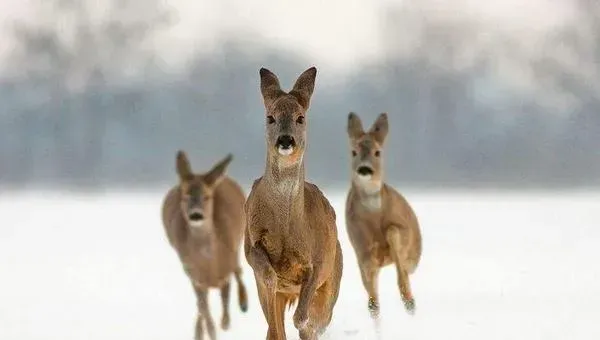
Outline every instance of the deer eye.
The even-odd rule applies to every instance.
[[[375,157],[380,157],[380,151],[378,150],[376,151],[375,152]]]
[[[299,124],[304,124],[305,120],[305,117],[303,116],[299,116],[296,121]]]
[[[269,115],[268,117],[267,115],[267,123],[270,124],[274,124],[275,122],[275,118],[273,116]]]
[[[354,150],[352,150],[352,156],[355,157],[357,156],[357,152]]]

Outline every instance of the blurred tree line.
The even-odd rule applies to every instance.
[[[189,152],[195,169],[204,169],[231,151],[236,157],[229,172],[246,185],[261,174],[264,166],[263,109],[258,86],[258,70],[262,65],[278,73],[283,84],[291,85],[298,73],[312,65],[309,59],[277,48],[244,33],[223,37],[221,49],[213,54],[198,54],[183,73],[170,72],[147,47],[153,35],[172,25],[172,11],[135,0],[110,2],[108,19],[98,20],[84,1],[58,0],[46,3],[45,22],[16,24],[14,31],[19,43],[7,67],[11,72],[0,80],[0,186],[118,187],[158,185],[174,181],[174,154],[179,147]],[[426,186],[553,187],[600,185],[600,37],[600,5],[594,1],[578,0],[581,19],[576,27],[564,27],[548,38],[537,54],[520,53],[526,47],[506,37],[473,47],[479,29],[476,22],[416,21],[402,9],[390,8],[385,24],[386,57],[383,61],[354,70],[341,84],[320,83],[318,78],[309,118],[308,178],[322,185],[347,185],[349,157],[345,128],[348,111],[357,111],[367,126],[382,111],[389,112],[392,125],[385,156],[388,179],[406,185]],[[520,88],[501,76],[497,61],[498,55],[528,71],[533,88]],[[60,20],[70,20],[76,28],[66,34]],[[414,44],[406,51],[406,29],[410,30]],[[470,50],[474,56],[464,57]]]

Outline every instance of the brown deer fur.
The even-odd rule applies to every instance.
[[[207,330],[211,340],[216,340],[215,328],[210,314],[207,295],[209,288],[220,288],[223,311],[221,326],[224,330],[228,329],[230,321],[229,313],[230,278],[233,273],[238,285],[238,299],[241,310],[245,312],[247,308],[247,293],[242,281],[239,254],[245,223],[243,208],[245,197],[239,185],[224,174],[233,156],[229,154],[209,171],[203,174],[194,174],[184,151],[178,151],[176,161],[176,166],[179,177],[179,184],[171,189],[165,197],[162,210],[162,218],[168,241],[177,253],[187,275],[192,283],[197,299],[198,314],[194,339],[200,340],[204,338],[204,326]]]
[[[261,305],[268,324],[267,339],[276,340],[286,339],[284,323],[285,306],[298,302],[293,318],[294,325],[299,331],[300,339],[315,339],[330,323],[334,306],[337,300],[342,272],[342,253],[337,237],[336,216],[332,207],[318,187],[305,181],[303,156],[306,146],[306,115],[314,88],[316,68],[312,67],[301,74],[289,94],[283,91],[275,74],[264,68],[260,69],[261,90],[266,110],[266,128],[267,156],[265,174],[255,181],[245,206],[247,221],[244,246],[246,257],[254,272]]]
[[[360,268],[363,283],[368,295],[368,309],[375,319],[379,314],[378,287],[378,275],[381,268],[392,263],[396,266],[398,284],[403,302],[408,313],[414,314],[415,304],[411,289],[409,277],[415,270],[421,257],[422,243],[420,230],[416,215],[404,197],[384,182],[383,155],[382,149],[388,132],[388,118],[386,113],[381,113],[370,129],[365,133],[360,119],[356,114],[350,113],[348,119],[348,131],[352,160],[352,182],[346,203],[346,228]]]

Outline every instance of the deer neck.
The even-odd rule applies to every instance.
[[[216,244],[216,236],[213,231],[205,230],[199,230],[189,227],[188,228],[188,246],[195,251],[199,251],[201,255],[208,258],[211,257],[214,252]]]
[[[373,212],[381,210],[382,204],[382,193],[383,181],[378,182],[380,183],[364,182],[358,179],[354,179],[352,182],[352,187],[361,205],[366,209]]]
[[[288,229],[293,221],[302,221],[304,218],[304,188],[305,174],[303,161],[301,160],[294,165],[284,166],[280,163],[276,156],[268,156],[265,173],[263,177],[266,181],[269,200],[271,206],[277,220],[282,221],[281,225],[283,229]]]

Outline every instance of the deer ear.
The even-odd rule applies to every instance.
[[[281,89],[279,81],[277,77],[274,73],[269,70],[265,68],[261,68],[259,72],[260,78],[260,85],[261,93],[263,97],[264,104],[266,108],[269,108],[271,105],[283,92]]]
[[[213,167],[210,171],[206,173],[205,178],[207,184],[214,187],[218,186],[223,179],[227,168],[233,158],[233,156],[230,152],[225,158],[220,161],[215,165]]]
[[[190,180],[193,176],[193,175],[189,161],[184,151],[180,150],[177,152],[176,161],[176,168],[177,174],[178,174],[181,181]]]
[[[298,78],[293,88],[289,93],[294,96],[305,110],[307,110],[309,106],[311,97],[314,90],[315,82],[317,71],[316,67],[313,66],[302,73]]]
[[[375,139],[380,145],[384,143],[388,133],[388,117],[387,113],[381,113],[375,121],[369,131],[369,132]]]
[[[348,120],[347,129],[348,134],[351,139],[356,139],[360,137],[364,134],[364,132],[361,120],[357,114],[353,112],[350,112],[348,116]]]

